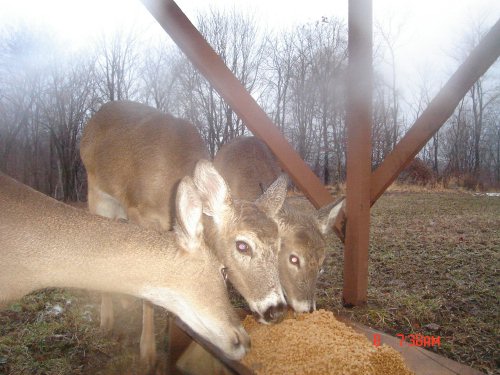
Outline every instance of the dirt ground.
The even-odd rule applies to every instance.
[[[500,351],[498,347],[500,326],[498,315],[499,308],[500,198],[461,193],[391,193],[383,196],[372,209],[372,232],[371,237],[368,302],[366,307],[347,309],[341,305],[342,279],[342,246],[335,236],[331,236],[323,273],[319,281],[317,296],[317,307],[327,309],[391,334],[419,334],[440,337],[441,345],[428,349],[491,374],[500,374]],[[83,291],[51,289],[31,294],[0,312],[0,374],[134,374],[139,368],[138,355],[141,315],[141,303],[137,300],[125,309],[116,302],[117,318],[116,330],[110,335],[99,332],[99,294]],[[157,342],[160,352],[168,345],[165,333],[166,312],[156,308]],[[235,298],[235,306],[243,303]]]

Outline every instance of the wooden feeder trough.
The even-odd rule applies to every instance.
[[[169,335],[168,374],[200,375],[208,373],[215,374],[237,374],[246,375],[255,374],[254,370],[237,361],[228,360],[217,348],[200,337],[178,318],[171,322]],[[417,345],[411,346],[410,342],[402,340],[357,323],[354,323],[343,317],[337,317],[337,320],[352,328],[355,332],[365,336],[367,340],[366,345],[382,346],[386,345],[393,349],[401,355],[408,369],[417,375],[478,375],[482,373],[474,369],[438,355]],[[391,371],[391,364],[384,367],[384,374],[398,373],[397,361]],[[301,355],[300,350],[297,346],[290,345],[289,350],[291,356]],[[246,312],[239,309],[240,318],[244,319]],[[268,329],[269,326],[261,325],[261,329]],[[285,352],[286,348],[279,348],[281,353]],[[325,361],[335,360],[326,356]],[[309,332],[301,332],[306,336]],[[341,334],[347,329],[342,328]],[[279,363],[275,363],[276,368]]]

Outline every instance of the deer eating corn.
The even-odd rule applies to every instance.
[[[386,345],[376,347],[361,334],[357,333],[350,327],[336,319],[331,311],[319,310],[309,314],[302,314],[294,318],[289,318],[278,324],[270,326],[258,324],[252,316],[246,316],[243,325],[250,335],[252,343],[251,351],[240,361],[257,374],[355,374],[372,375],[413,374],[407,367],[399,353]]]

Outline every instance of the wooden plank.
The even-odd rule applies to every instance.
[[[266,114],[246,90],[180,9],[173,0],[142,0],[145,6],[196,67],[205,77],[244,122],[247,127],[258,137],[265,142],[280,161],[285,170],[303,192],[317,208],[321,207],[333,201],[332,197],[319,180],[285,139]]]
[[[346,210],[348,214],[345,243],[344,258],[344,275],[343,302],[347,306],[366,304],[368,280],[368,261],[370,210],[371,145],[372,99],[372,0],[349,0],[348,33],[348,46],[349,60],[347,82],[347,153]]]
[[[177,362],[184,352],[194,340],[183,330],[179,327],[178,322],[178,318],[173,317],[169,316],[168,335],[169,342],[168,346],[167,367],[167,375],[182,375],[183,373],[177,367]]]
[[[221,350],[211,343],[206,340],[195,332],[180,319],[176,317],[174,326],[176,330],[179,330],[179,336],[187,335],[193,339],[196,342],[202,346],[205,350],[216,358],[222,363],[226,366],[226,370],[233,373],[243,375],[251,375],[253,372],[238,361],[232,360],[227,358]],[[187,342],[186,342],[184,336],[182,339],[182,345],[186,350],[189,345],[185,346]]]
[[[500,54],[500,20],[498,20],[488,33],[474,49],[468,57],[439,92],[411,128],[372,175],[371,190],[371,204],[373,205],[400,173],[413,159],[452,114],[456,107],[473,85],[488,69],[498,58]]]
[[[374,336],[377,335],[377,340],[380,345],[386,344],[400,353],[404,359],[408,367],[418,375],[481,375],[481,372],[470,367],[439,355],[428,350],[420,347],[405,345],[401,346],[400,338],[392,336],[381,331],[376,330],[356,322],[351,321],[347,316],[337,316],[338,319],[350,326],[356,331],[365,335],[370,342],[374,342]]]

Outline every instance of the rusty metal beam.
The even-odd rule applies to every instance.
[[[348,306],[364,304],[367,300],[370,211],[371,144],[372,112],[372,83],[373,79],[372,56],[372,0],[349,0],[348,31],[348,46],[349,62],[347,76],[347,104],[346,113],[347,135],[347,151],[346,210],[348,214],[344,254],[344,276],[343,299],[344,304]]]
[[[176,4],[173,0],[142,0],[145,6],[196,67],[205,77],[244,122],[253,133],[265,142],[280,161],[285,170],[304,193],[318,209],[334,200],[317,177],[309,168],[281,134],[278,129],[237,79]]]
[[[500,19],[475,48],[464,62],[442,88],[419,118],[386,158],[377,170],[372,173],[371,182],[371,205],[373,205],[404,168],[405,168],[452,114],[456,107],[472,86],[488,69],[498,58],[500,53]],[[334,225],[334,229],[341,241],[345,243],[345,232],[347,221],[347,213],[341,210]]]
[[[500,20],[498,20],[488,33],[474,49],[468,57],[430,103],[427,108],[379,167],[372,175],[371,188],[371,204],[373,205],[386,189],[397,177],[403,169],[407,166],[430,139],[440,128],[452,114],[456,107],[473,85],[488,69],[498,58],[500,54]]]

